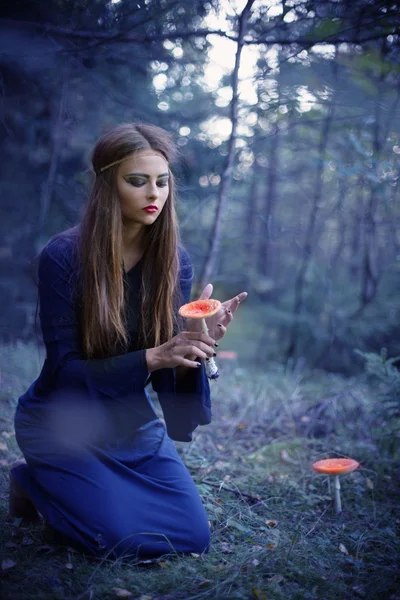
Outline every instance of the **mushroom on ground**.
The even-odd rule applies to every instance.
[[[315,462],[312,466],[315,471],[334,476],[334,492],[335,510],[336,514],[340,514],[342,510],[340,494],[340,484],[339,477],[341,474],[345,474],[355,470],[360,466],[358,462],[353,459],[345,458],[329,458]]]
[[[205,299],[203,300],[197,300],[184,305],[179,308],[179,313],[182,317],[196,319],[201,319],[202,332],[208,335],[208,328],[205,319],[217,313],[221,306],[221,302],[213,299]],[[207,357],[206,362],[206,374],[209,379],[215,379],[219,377],[219,373],[217,365],[212,357]]]

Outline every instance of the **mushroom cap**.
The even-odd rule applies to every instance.
[[[209,317],[217,313],[221,306],[221,302],[217,300],[213,299],[205,299],[203,300],[199,300],[193,301],[184,305],[179,308],[179,313],[182,317],[196,319],[202,318]]]
[[[360,466],[358,462],[353,459],[345,458],[329,458],[315,462],[312,466],[314,470],[322,473],[335,475],[348,473],[356,469]]]

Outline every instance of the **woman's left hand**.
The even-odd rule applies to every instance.
[[[222,303],[219,311],[214,315],[205,319],[209,332],[210,337],[217,341],[223,337],[226,333],[228,325],[231,323],[240,304],[247,296],[247,292],[242,292],[234,297]],[[201,320],[187,318],[187,327],[188,331],[197,331],[201,330]],[[199,299],[209,299],[213,291],[213,284],[207,284],[202,293]]]

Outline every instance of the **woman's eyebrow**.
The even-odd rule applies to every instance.
[[[144,177],[148,179],[150,178],[150,175],[143,173],[136,172],[134,173],[125,174],[124,177],[134,176],[135,175]],[[169,173],[165,173],[157,176],[157,178],[169,176]]]

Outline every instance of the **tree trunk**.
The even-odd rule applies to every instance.
[[[364,231],[361,282],[359,305],[357,309],[349,318],[353,319],[357,318],[364,313],[366,306],[371,303],[376,296],[382,272],[380,265],[375,218],[382,186],[381,182],[371,180],[369,188],[369,194],[364,221]],[[377,179],[377,174],[383,142],[381,135],[382,124],[381,121],[381,102],[384,91],[384,83],[385,77],[384,70],[382,67],[380,73],[377,83],[377,95],[375,109],[375,114],[374,129],[372,147],[372,168],[371,170],[373,177]],[[385,52],[385,42],[382,43],[380,59],[384,62]]]
[[[245,287],[252,288],[258,276],[257,264],[257,250],[261,233],[259,214],[261,213],[260,209],[260,182],[264,169],[262,166],[255,161],[253,171],[253,176],[247,206],[247,211],[245,220],[246,224],[245,231],[243,232],[244,240],[245,267],[243,275],[244,283]]]
[[[271,144],[269,150],[269,158],[267,172],[267,182],[265,198],[265,207],[263,212],[264,216],[262,221],[263,225],[261,228],[262,233],[259,248],[258,267],[261,277],[268,278],[271,274],[271,258],[270,254],[271,248],[271,241],[273,241],[274,214],[277,201],[277,192],[278,155],[280,140],[279,126],[276,122],[274,134],[271,137]]]
[[[363,174],[360,174],[357,180],[357,197],[354,217],[352,231],[350,249],[349,272],[350,280],[354,280],[358,278],[360,269],[360,264],[359,251],[361,246],[364,217],[364,178]]]
[[[315,180],[316,181],[309,218],[308,225],[302,250],[300,266],[295,280],[295,284],[293,312],[293,324],[290,332],[289,343],[285,357],[286,363],[294,358],[298,341],[299,331],[299,318],[301,314],[303,306],[303,292],[305,280],[312,256],[314,241],[314,231],[322,195],[322,187],[323,185],[322,176],[324,168],[324,159],[333,118],[335,98],[334,91],[326,118],[324,120],[318,147],[318,157]],[[337,64],[336,59],[333,68],[337,71]]]
[[[238,87],[239,71],[241,55],[244,43],[244,37],[247,23],[254,0],[248,0],[246,5],[239,18],[239,25],[237,49],[235,60],[235,64],[232,75],[232,99],[230,107],[230,114],[232,126],[232,130],[228,143],[228,152],[222,174],[217,200],[217,206],[215,218],[211,234],[210,247],[201,275],[199,284],[201,292],[204,287],[209,283],[213,273],[214,267],[220,252],[222,236],[222,227],[224,214],[230,188],[232,171],[234,162],[236,145],[238,118]]]
[[[335,211],[337,215],[337,221],[339,230],[336,248],[331,259],[329,268],[331,281],[333,275],[337,269],[340,257],[345,248],[347,224],[347,220],[344,215],[344,211],[345,201],[347,197],[348,188],[344,178],[340,177],[338,183],[338,199]]]
[[[39,236],[41,233],[50,208],[57,171],[58,162],[63,140],[62,129],[63,131],[63,122],[65,106],[65,101],[67,82],[67,78],[64,73],[63,82],[61,89],[57,113],[52,131],[52,143],[50,160],[47,179],[43,184],[40,199],[40,203],[38,225]]]

